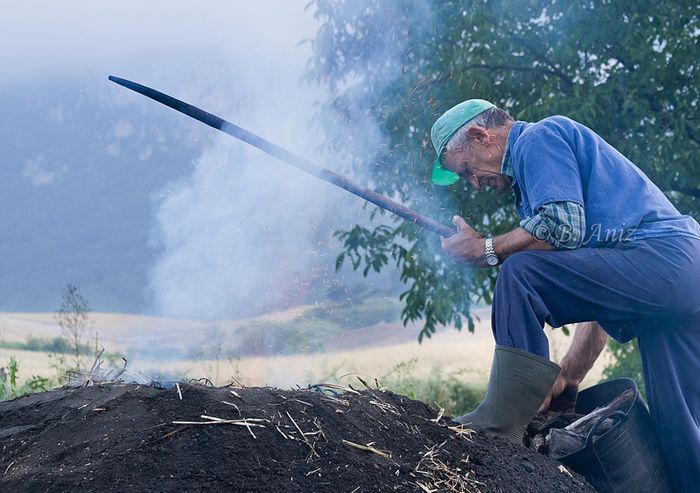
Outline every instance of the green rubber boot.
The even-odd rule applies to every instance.
[[[522,445],[525,427],[536,414],[540,406],[551,389],[560,371],[559,365],[531,353],[515,348],[496,345],[486,396],[476,409],[469,413],[453,420],[475,430],[480,430],[507,438]]]

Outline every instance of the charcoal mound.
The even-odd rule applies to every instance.
[[[422,402],[381,390],[341,391],[331,386],[293,391],[270,388],[216,388],[191,384],[165,389],[132,384],[115,383],[72,389],[60,389],[0,403],[0,491],[114,491],[371,492],[397,491],[406,492],[594,492],[584,479],[544,456],[496,437],[464,431]]]

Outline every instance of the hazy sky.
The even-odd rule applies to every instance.
[[[136,1],[65,0],[50,2],[0,0],[0,64],[3,68],[2,84],[84,71],[91,75],[132,72],[139,68],[157,66],[159,58],[172,56],[181,51],[196,52],[202,58],[232,54],[253,60],[264,57],[272,50],[299,51],[309,47],[298,48],[297,43],[302,39],[312,37],[316,27],[311,11],[303,12],[308,0],[224,1],[190,2],[172,0]]]

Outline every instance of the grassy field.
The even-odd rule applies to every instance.
[[[320,324],[315,319],[303,326],[310,330],[319,330],[318,334],[307,334],[295,351],[282,351],[277,354],[243,355],[228,354],[223,349],[240,335],[234,328],[264,323],[274,325],[260,325],[267,331],[305,321],[304,314],[319,309],[299,307],[285,312],[280,312],[253,320],[212,323],[109,313],[91,313],[101,347],[108,351],[126,354],[129,361],[128,373],[163,380],[195,378],[207,378],[216,384],[230,383],[233,377],[246,385],[267,385],[286,388],[332,380],[350,381],[356,373],[367,379],[391,379],[409,367],[413,378],[424,380],[437,373],[446,378],[454,377],[461,382],[482,386],[488,377],[493,348],[488,308],[477,310],[476,315],[481,318],[474,334],[445,328],[421,345],[416,342],[418,326],[403,327],[400,322],[380,322],[369,326],[346,329]],[[3,347],[25,341],[30,337],[48,339],[61,335],[51,314],[33,313],[1,313],[0,318],[0,366],[5,366],[12,355],[19,361],[20,381],[33,375],[56,376],[48,353]],[[564,353],[570,339],[561,332],[548,330],[553,360],[558,360]],[[589,385],[598,381],[606,360],[605,354],[597,363],[583,385]],[[304,346],[308,337],[319,334],[311,346]],[[337,326],[338,313],[334,313],[334,322]]]

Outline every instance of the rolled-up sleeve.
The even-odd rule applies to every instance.
[[[520,222],[520,226],[539,240],[546,241],[557,249],[575,249],[580,247],[584,240],[586,228],[584,207],[575,202],[565,201],[545,203],[539,207],[536,214]]]

